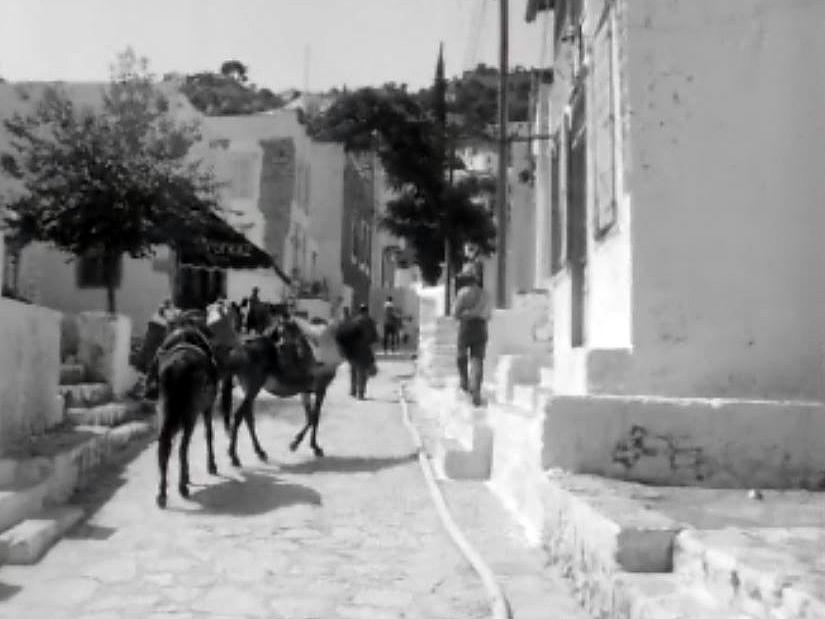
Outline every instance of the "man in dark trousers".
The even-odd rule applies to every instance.
[[[367,381],[369,376],[375,374],[374,357],[370,360],[363,360],[363,363],[358,364],[350,363],[350,377],[351,381],[350,394],[352,397],[356,397],[360,400],[364,400]],[[375,322],[369,314],[368,305],[362,304],[357,315],[352,321],[358,325],[366,331],[370,346],[379,341],[378,330]]]
[[[488,294],[480,285],[478,269],[469,263],[456,278],[460,288],[455,301],[453,315],[459,322],[457,341],[457,362],[461,389],[470,393],[474,406],[481,406],[481,387],[483,376],[483,366],[488,336],[487,326],[491,313],[490,303]]]
[[[388,353],[388,349],[393,352],[397,351],[398,345],[398,334],[400,323],[398,311],[393,302],[393,296],[388,296],[384,306],[383,329],[383,347],[384,353]]]

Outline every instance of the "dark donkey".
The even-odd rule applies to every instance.
[[[178,432],[182,432],[180,447],[180,468],[179,491],[182,496],[188,496],[188,446],[199,415],[203,416],[207,446],[207,467],[210,474],[217,474],[213,448],[212,410],[217,393],[221,368],[220,359],[235,342],[229,318],[211,312],[208,316],[199,310],[186,311],[161,331],[149,329],[143,351],[143,359],[151,359],[147,372],[147,387],[157,387],[160,398],[159,407],[161,418],[161,427],[158,442],[158,458],[161,477],[157,503],[161,508],[166,506],[166,484],[168,460],[171,452],[173,439]]]
[[[180,465],[178,490],[182,497],[188,497],[189,472],[188,463],[188,447],[198,417],[202,415],[205,428],[207,449],[207,466],[210,474],[217,474],[213,449],[212,408],[217,395],[218,383],[217,369],[208,348],[209,344],[196,326],[186,326],[171,332],[157,353],[157,367],[160,399],[158,404],[161,416],[161,425],[158,443],[158,460],[160,471],[160,482],[156,502],[161,509],[167,505],[167,468],[174,436],[181,431],[179,450]]]
[[[221,406],[227,430],[231,433],[229,453],[233,466],[241,465],[236,453],[237,435],[241,421],[246,421],[255,452],[261,460],[267,460],[267,455],[260,445],[256,434],[253,408],[255,399],[262,389],[278,397],[289,397],[300,394],[306,415],[306,423],[290,443],[290,449],[294,451],[302,441],[307,431],[311,430],[310,444],[317,458],[325,454],[316,441],[321,409],[329,384],[334,379],[338,365],[346,361],[375,373],[375,360],[372,347],[376,340],[373,330],[356,319],[324,325],[314,325],[296,316],[284,323],[280,329],[271,329],[264,335],[245,340],[230,353],[227,372],[222,377]],[[244,394],[244,398],[231,419],[232,376],[237,377]]]

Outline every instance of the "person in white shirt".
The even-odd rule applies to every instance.
[[[491,314],[489,295],[480,285],[478,270],[469,265],[457,277],[460,288],[455,301],[453,315],[459,322],[457,341],[457,362],[461,389],[470,393],[474,406],[481,406],[481,386],[483,378],[483,366],[488,336],[487,324]]]

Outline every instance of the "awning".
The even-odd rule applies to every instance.
[[[241,233],[237,231],[217,215],[211,215],[203,238],[197,241],[178,240],[177,245],[181,264],[189,266],[205,268],[249,270],[263,268],[272,268],[288,285],[291,279],[274,263],[271,256],[251,242]]]
[[[532,22],[535,20],[537,13],[547,10],[553,10],[555,7],[555,0],[528,0],[526,8],[525,20],[528,22]]]

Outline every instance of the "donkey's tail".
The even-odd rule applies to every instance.
[[[230,428],[232,401],[232,379],[233,377],[231,372],[227,372],[221,379],[221,410],[224,422],[224,426],[227,432],[229,432]]]

